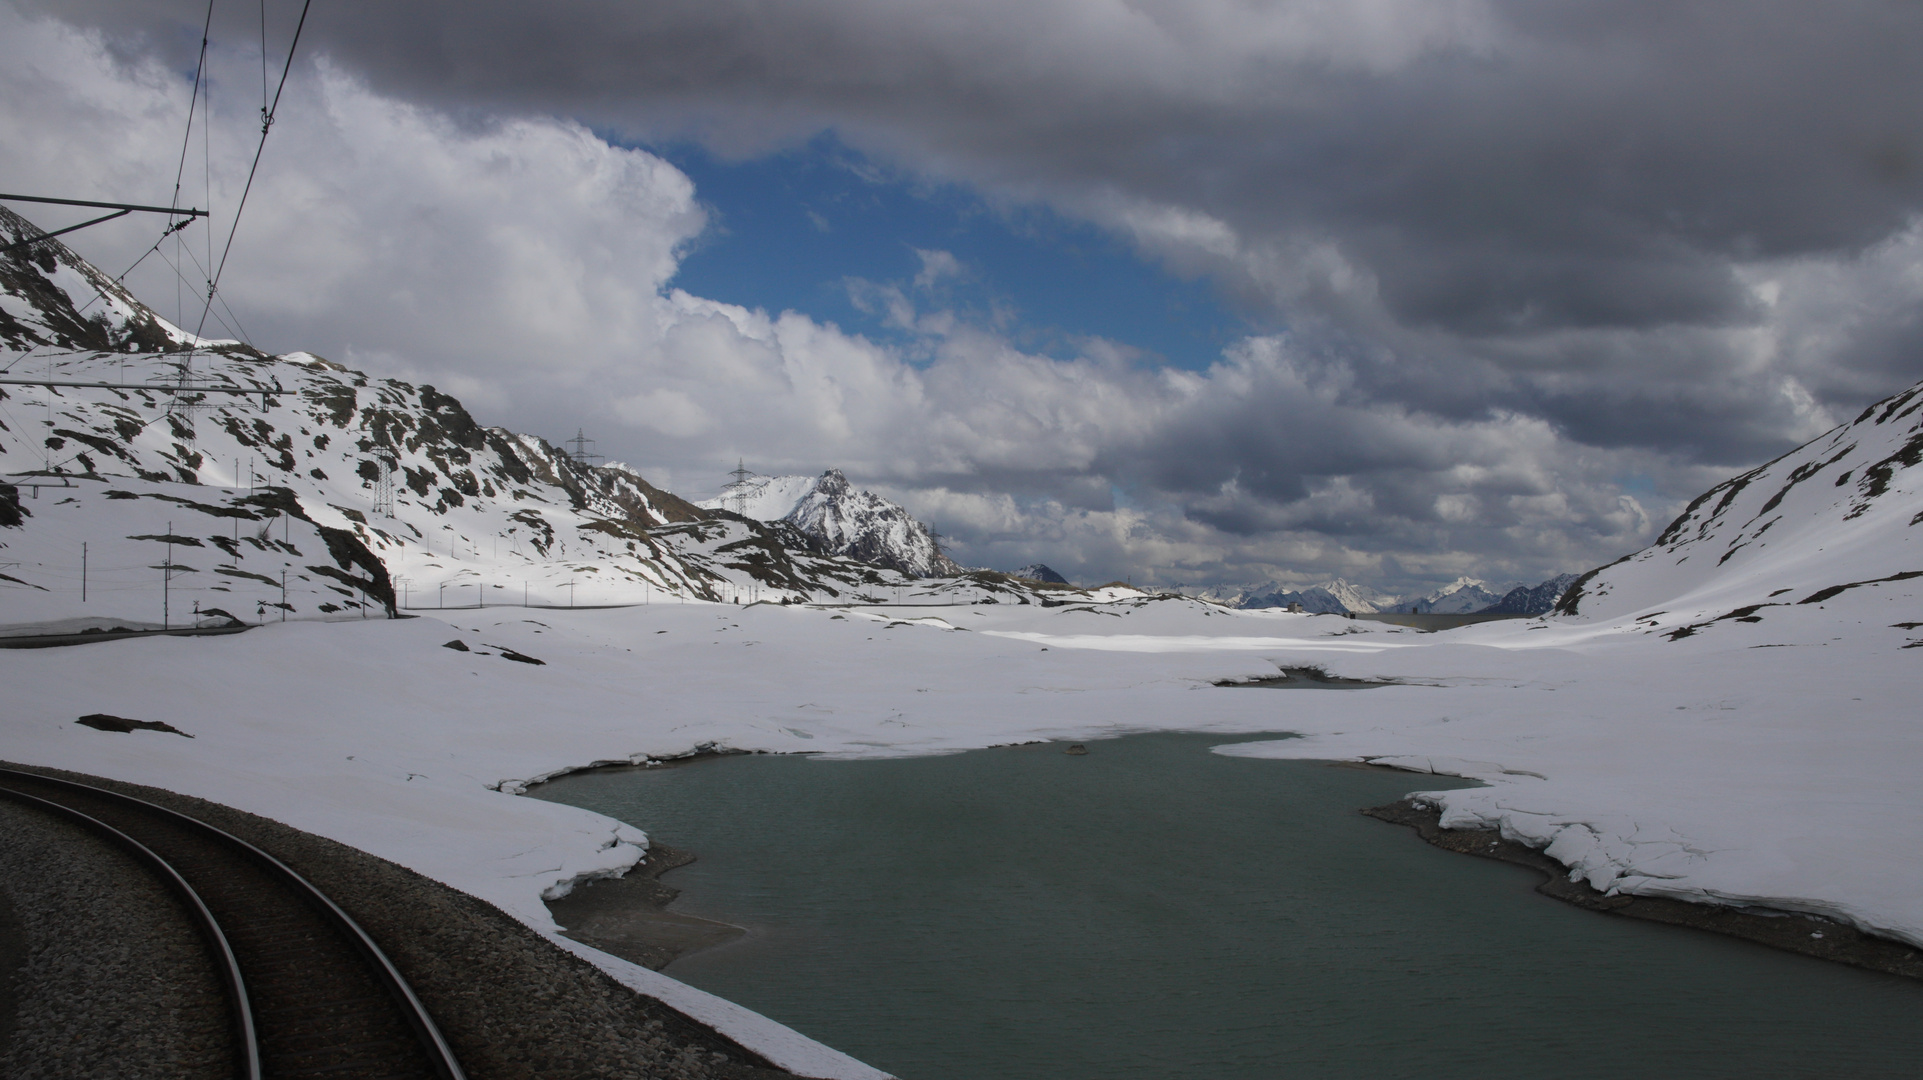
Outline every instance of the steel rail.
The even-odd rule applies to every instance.
[[[441,1080],[468,1080],[450,1045],[404,976],[361,926],[329,896],[283,862],[253,844],[197,818],[136,797],[74,781],[19,770],[0,768],[0,777],[17,777],[102,799],[149,814],[214,839],[241,852],[297,891],[343,932],[375,970],[402,1010]]]
[[[125,833],[75,808],[0,785],[0,795],[71,820],[107,837],[149,866],[188,907],[199,929],[218,955],[223,979],[227,986],[234,1023],[237,1029],[242,1077],[246,1080],[260,1080],[262,1073],[258,1035],[245,980],[234,952],[223,930],[201,897],[174,867],[151,849]],[[13,775],[21,775],[11,770],[0,770]]]

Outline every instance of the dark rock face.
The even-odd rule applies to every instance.
[[[1045,564],[1035,563],[1021,568],[1015,571],[1013,576],[1031,580],[1064,585],[1070,584],[1067,579]]]
[[[1511,590],[1496,603],[1482,609],[1478,613],[1495,614],[1543,615],[1552,611],[1565,592],[1578,576],[1573,574],[1561,574],[1533,587],[1519,586]]]
[[[846,496],[851,490],[850,483],[839,469],[831,468],[824,472],[817,482],[816,491],[821,494],[829,497]]]

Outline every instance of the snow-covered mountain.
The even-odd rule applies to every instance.
[[[1047,565],[1042,563],[1033,563],[1014,571],[1013,577],[1055,584],[1070,584],[1067,579]]]
[[[1476,612],[1484,614],[1542,615],[1550,612],[1571,583],[1575,581],[1578,575],[1562,573],[1535,586],[1518,585],[1509,590],[1498,602]]]
[[[607,604],[672,600],[845,599],[906,584],[900,573],[791,547],[783,534],[760,523],[702,511],[622,468],[586,467],[541,439],[479,425],[456,400],[429,387],[372,378],[303,353],[271,358],[237,342],[194,342],[54,240],[0,257],[0,339],[17,352],[8,376],[87,385],[0,385],[0,560],[5,607],[0,623],[19,625],[92,617],[156,626],[198,606],[242,619],[344,617],[391,607]],[[1,210],[0,229],[16,237],[38,234],[25,220]],[[182,364],[190,361],[190,390],[181,392]],[[220,392],[220,388],[272,390],[251,396]]]
[[[892,569],[916,577],[952,577],[964,571],[942,552],[931,528],[913,518],[904,507],[866,490],[854,488],[840,470],[831,468],[817,477],[795,476],[753,477],[732,485],[721,495],[697,504],[705,509],[730,511],[755,521],[790,524],[812,550]]]
[[[1485,581],[1464,576],[1437,590],[1422,596],[1404,598],[1381,610],[1406,613],[1431,614],[1462,614],[1478,612],[1501,601],[1508,590],[1505,586],[1493,591]]]
[[[1693,501],[1650,547],[1581,576],[1561,598],[1556,613],[1596,620],[1631,618],[1676,640],[1739,623],[1800,623],[1827,609],[1827,619],[1885,626],[1914,638],[1920,619],[1918,582],[1923,572],[1923,475],[1913,468],[1923,460],[1923,383],[1871,406],[1852,421],[1775,460],[1714,487]]]
[[[1219,586],[1197,591],[1191,594],[1237,608],[1284,608],[1299,603],[1305,611],[1316,613],[1369,613],[1383,610],[1395,600],[1393,596],[1338,578],[1305,587],[1271,580],[1248,586]]]

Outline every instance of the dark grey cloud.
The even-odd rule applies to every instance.
[[[751,155],[831,130],[852,147],[908,172],[974,185],[993,199],[1048,204],[1111,229],[1182,272],[1208,274],[1265,326],[1286,331],[1286,360],[1225,367],[1189,396],[1107,374],[1115,406],[1082,425],[962,406],[942,423],[892,433],[943,450],[873,459],[875,470],[985,537],[1041,529],[1036,515],[1116,514],[1116,486],[1231,537],[1333,538],[1400,574],[1440,573],[1472,554],[1516,566],[1595,558],[1637,536],[1614,485],[1631,472],[1655,487],[1651,509],[1688,495],[1703,478],[1765,459],[1923,374],[1917,283],[1923,248],[1923,4],[1639,0],[1354,0],[1350,2],[963,0],[917,6],[874,0],[728,0],[391,3],[331,0],[314,8],[307,47],[378,91],[483,128],[500,116],[564,117],[636,140],[695,137],[724,153]],[[185,0],[39,0],[24,6],[95,27],[126,58],[165,54],[177,71],[190,63],[205,5]],[[254,11],[216,9],[229,35],[253,34]],[[639,396],[677,408],[698,427],[693,399]],[[1013,401],[1030,386],[1002,369]]]

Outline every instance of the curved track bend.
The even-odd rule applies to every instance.
[[[235,1041],[235,1074],[249,1080],[311,1077],[344,1080],[467,1080],[444,1037],[405,979],[360,926],[320,890],[268,853],[205,822],[144,800],[76,782],[0,768],[0,795],[66,818],[126,848],[174,890],[208,942],[230,995]]]

